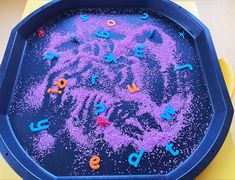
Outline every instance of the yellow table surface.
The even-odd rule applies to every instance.
[[[230,131],[221,149],[214,159],[208,166],[196,179],[201,180],[228,179],[235,180],[235,125],[235,121],[233,118],[233,123],[230,129]],[[0,156],[0,179],[3,180],[8,180],[6,179],[13,180],[18,180],[22,179],[10,168],[1,155]],[[28,0],[27,4],[26,4],[24,12],[22,18],[26,17],[26,16],[32,12],[45,4],[50,1],[44,0]],[[189,2],[181,1],[176,1],[176,2],[189,11],[197,17],[199,18],[199,14],[198,12],[196,3],[188,1]],[[225,77],[228,88],[231,88],[231,81],[227,80],[228,76],[228,74],[223,74],[227,77]]]

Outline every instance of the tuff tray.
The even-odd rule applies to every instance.
[[[94,0],[87,2],[80,0],[58,0],[47,4],[30,15],[13,29],[1,67],[0,86],[0,121],[1,151],[7,161],[18,174],[25,179],[168,179],[193,178],[197,175],[209,164],[220,148],[227,134],[232,119],[233,109],[221,72],[216,54],[208,29],[197,19],[181,7],[169,1],[150,1],[144,0],[137,2],[133,0],[111,2],[107,0],[100,1]]]

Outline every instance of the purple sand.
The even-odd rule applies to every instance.
[[[163,133],[156,130],[146,133],[142,137],[143,141],[134,141],[129,136],[129,138],[122,134],[119,129],[115,127],[104,129],[104,140],[116,151],[123,146],[126,146],[131,143],[139,149],[142,147],[146,149],[147,152],[151,152],[155,146],[163,146],[167,143],[174,140],[183,126],[184,118],[179,112],[177,119],[180,123],[174,124],[174,128],[159,118],[159,116],[163,110],[165,105],[161,107],[157,107],[142,87],[144,86],[142,82],[144,74],[149,73],[140,63],[138,58],[128,56],[128,50],[133,50],[136,46],[135,37],[142,34],[147,31],[148,31],[155,27],[151,25],[144,25],[138,28],[134,34],[131,30],[132,27],[125,26],[125,23],[121,22],[118,29],[111,29],[126,36],[125,40],[114,40],[114,52],[115,57],[120,58],[121,56],[131,60],[133,63],[130,67],[134,76],[135,80],[134,80],[140,89],[140,93],[132,94],[127,93],[126,88],[115,87],[115,99],[108,94],[100,92],[90,91],[89,89],[76,87],[77,91],[70,89],[62,96],[63,101],[70,96],[74,97],[76,110],[71,117],[76,117],[79,112],[82,111],[82,104],[85,102],[80,100],[89,97],[90,102],[93,98],[96,102],[100,100],[103,101],[100,96],[104,98],[106,97],[106,104],[111,100],[111,104],[115,102],[119,102],[122,100],[136,102],[140,105],[140,109],[137,113],[137,115],[141,115],[147,112],[151,114],[162,128],[164,128]],[[78,55],[74,55],[71,50],[61,53],[61,57],[56,65],[51,70],[52,73],[67,68],[67,74],[71,74],[79,72],[92,62],[93,68],[100,68],[111,82],[114,80],[116,75],[110,71],[109,66],[102,63],[104,60],[102,56],[109,53],[110,49],[104,47],[110,47],[103,44],[107,43],[103,39],[99,44],[100,51],[99,56],[90,55],[90,52],[83,52],[84,47],[92,47],[98,44],[97,38],[91,38],[97,27],[102,27],[107,29],[107,27],[103,25],[103,19],[91,19],[89,23],[90,24],[94,23],[95,26],[89,26],[85,28],[90,34],[86,34],[87,42],[83,45],[78,47],[79,51]],[[147,40],[144,44],[147,48],[146,54],[150,51],[156,58],[156,63],[160,63],[161,67],[161,71],[165,71],[171,64],[176,65],[177,60],[175,57],[176,46],[173,40],[159,28],[156,28],[164,42],[156,47],[155,43]],[[70,123],[70,126],[66,126],[72,139],[79,145],[86,145],[90,148],[91,144],[84,144],[87,137],[82,132],[83,127],[73,127]],[[56,47],[69,40],[65,36],[57,33],[52,33],[49,48],[45,51],[56,51]],[[186,105],[187,99],[181,98],[177,95],[174,96],[170,102],[176,109],[190,107],[190,101],[192,97],[188,95],[189,101]],[[80,62],[77,69],[71,71],[69,68],[73,63],[78,61],[78,57]],[[88,78],[90,78],[92,71],[87,71],[90,72],[81,74],[85,80],[81,82],[85,83]],[[81,121],[85,121],[88,112],[85,108],[85,112]],[[101,79],[99,83],[103,84],[107,83]],[[77,36],[83,40],[79,32],[78,32]],[[74,133],[80,133],[80,136],[75,136]],[[113,143],[114,138],[118,143]],[[167,84],[165,80],[165,88],[167,88]],[[89,106],[89,100],[85,107]],[[73,128],[77,129],[75,132]],[[151,138],[149,143],[149,136]],[[64,74],[60,74],[61,77]],[[169,129],[175,129],[172,131]]]
[[[38,109],[42,107],[43,102],[45,94],[46,89],[48,82],[48,77],[50,76],[46,76],[42,82],[35,85],[32,85],[31,87],[27,92],[25,96],[25,98],[24,100],[26,104],[30,107],[34,109]]]
[[[34,143],[33,142],[33,146],[35,150],[36,151],[37,151],[40,156],[43,156],[52,152],[53,148],[54,148],[55,142],[56,141],[55,138],[46,131],[42,131],[38,133],[33,139]]]
[[[140,129],[141,130],[145,130],[143,128],[136,118],[130,118],[125,120],[127,121],[124,123],[131,125],[132,125]]]
[[[120,129],[113,127],[106,128],[103,132],[105,141],[112,147],[114,151],[118,151],[123,146],[130,144],[139,149],[143,147],[147,152],[151,152],[155,146],[163,146],[167,143],[172,141],[177,137],[179,132],[184,126],[184,120],[183,111],[177,114],[177,123],[174,124],[173,127],[163,120],[159,116],[167,104],[165,104],[159,107],[153,102],[145,89],[142,81],[145,74],[151,76],[151,72],[143,66],[138,58],[126,55],[138,45],[135,41],[135,37],[155,28],[162,38],[163,43],[158,45],[148,40],[142,44],[146,46],[145,54],[150,54],[154,55],[156,63],[160,63],[161,68],[161,72],[165,71],[172,63],[175,67],[177,60],[175,57],[176,53],[176,42],[159,28],[148,24],[136,28],[135,32],[132,31],[133,26],[126,26],[126,22],[120,22],[117,27],[111,29],[113,31],[127,36],[121,40],[113,40],[114,46],[113,54],[118,58],[123,57],[130,60],[133,64],[129,67],[134,76],[134,81],[140,89],[140,92],[135,94],[129,94],[126,89],[119,86],[114,87],[115,90],[114,97],[104,91],[97,91],[86,88],[86,83],[90,78],[92,71],[81,72],[90,62],[94,68],[99,68],[112,83],[118,75],[110,70],[109,65],[105,64],[105,60],[101,57],[111,51],[106,41],[101,38],[100,43],[94,35],[95,30],[99,27],[106,29],[110,29],[103,22],[103,18],[99,19],[95,19],[90,18],[88,27],[88,22],[84,23],[85,28],[81,28],[80,20],[77,24],[78,28],[76,36],[85,43],[77,47],[79,53],[75,55],[72,50],[67,50],[63,52],[57,52],[57,47],[70,40],[71,33],[61,34],[57,32],[50,35],[50,42],[48,46],[44,51],[52,51],[57,53],[61,56],[57,61],[56,65],[52,67],[42,83],[32,89],[40,89],[41,91],[31,94],[35,91],[29,90],[25,97],[27,104],[33,108],[41,108],[46,92],[46,87],[54,86],[48,83],[48,78],[55,73],[60,72],[54,82],[58,80],[58,78],[78,73],[82,76],[82,82],[77,82],[76,78],[67,79],[69,85],[65,89],[62,95],[62,101],[60,106],[63,107],[64,102],[71,96],[75,104],[75,110],[71,113],[71,117],[66,122],[66,128],[71,137],[71,140],[76,142],[78,146],[92,147],[92,143],[88,143],[87,137],[83,132],[83,127],[74,127],[71,118],[76,116],[80,111],[84,111],[81,122],[86,121],[88,113],[87,109],[92,101],[96,102],[100,101],[111,104],[124,100],[128,102],[138,102],[140,110],[136,114],[140,116],[145,113],[151,114],[159,125],[163,128],[163,133],[153,129],[149,132],[143,133],[141,141],[135,140],[121,133]],[[176,94],[169,102],[176,110],[183,109],[190,107],[192,95],[188,95],[187,99],[179,97],[181,96]],[[86,47],[93,47],[99,45],[100,51],[98,56],[84,51]],[[123,75],[122,83],[129,78],[127,76],[128,71],[126,67],[120,70]],[[100,78],[99,83],[104,85],[108,84],[106,80]],[[86,105],[84,110],[81,108],[87,97]],[[113,108],[110,106],[108,115],[112,114]],[[73,64],[79,61],[77,68],[73,68]],[[136,125],[135,122],[129,121],[129,125]],[[166,79],[164,83],[166,89],[168,85]],[[114,139],[118,141],[117,145],[113,142]],[[36,102],[33,97],[37,97]],[[120,63],[125,65],[124,61]],[[88,33],[84,33],[85,29]],[[148,82],[148,78],[144,80]],[[48,66],[51,66],[49,62]]]
[[[56,52],[61,56],[56,61],[55,66],[50,62],[46,62],[45,66],[50,68],[41,81],[32,85],[28,91],[23,93],[25,96],[24,100],[27,104],[27,108],[38,109],[42,108],[44,99],[49,98],[53,101],[61,97],[61,101],[58,107],[65,108],[65,103],[72,99],[73,107],[68,110],[69,118],[64,121],[64,129],[71,142],[76,144],[76,152],[84,152],[74,160],[77,161],[100,150],[94,145],[98,142],[106,142],[111,149],[105,152],[109,154],[113,152],[120,153],[131,144],[138,152],[142,147],[147,152],[151,153],[157,147],[163,147],[170,142],[174,142],[179,135],[181,130],[190,122],[185,116],[193,106],[192,101],[195,97],[189,92],[184,98],[180,93],[175,95],[169,99],[163,98],[165,103],[159,106],[151,99],[147,85],[151,84],[151,78],[157,73],[164,78],[164,95],[167,95],[167,89],[169,85],[168,78],[164,76],[164,72],[172,66],[178,66],[181,62],[181,54],[177,52],[176,43],[163,29],[149,24],[145,24],[140,27],[124,21],[119,18],[116,19],[117,25],[111,28],[106,25],[107,17],[90,16],[88,21],[81,23],[80,19],[76,18],[75,23],[77,28],[76,33],[68,33],[64,34],[57,32],[53,32],[47,37],[49,42],[48,46],[41,52],[36,52],[41,55],[48,51]],[[115,126],[112,121],[110,126],[103,128],[99,127],[94,123],[96,117],[89,119],[89,108],[94,106],[95,103],[101,102],[106,104],[107,110],[100,115],[108,119],[115,109],[115,104],[122,102],[121,101],[138,103],[138,110],[135,116],[140,116],[147,113],[154,117],[157,124],[161,127],[161,132],[157,129],[151,128],[145,130],[136,117],[132,117],[123,122],[126,125],[131,125],[144,132],[136,138],[131,137],[123,133],[121,128]],[[97,28],[101,28],[124,35],[125,39],[112,40],[114,48],[113,53],[116,58],[123,58],[131,62],[131,65],[123,61],[118,61],[118,65],[125,66],[117,72],[112,71],[113,65],[107,64],[103,56],[110,53],[111,49],[108,41],[104,39],[98,39],[93,35]],[[35,151],[44,156],[52,152],[56,141],[61,138],[59,134],[57,136],[53,136],[44,131],[38,134],[34,139],[34,145]],[[154,71],[150,71],[140,59],[130,55],[137,45],[144,45],[146,48],[144,54],[148,58],[151,54],[151,59],[160,66],[160,72]],[[156,44],[147,39],[144,43],[137,43],[136,37],[155,28],[162,39],[162,44]],[[68,84],[60,96],[53,94],[48,95],[47,89],[52,87],[57,88],[52,84],[60,78],[68,76],[67,80]],[[82,44],[76,47],[78,54],[74,54],[73,50],[58,51],[58,47],[69,41],[71,35],[76,35]],[[174,117],[176,121],[170,123],[159,116],[169,103],[172,105],[177,113]],[[95,69],[99,69],[100,77],[97,82],[99,87],[101,86],[105,87],[98,90],[89,86],[90,78]],[[135,82],[140,89],[139,93],[130,94],[127,90],[127,85]],[[89,134],[85,133],[87,122],[91,122],[91,127],[95,130]],[[182,83],[177,79],[178,91],[186,91],[179,86]],[[122,77],[118,84],[114,84],[120,72]],[[133,74],[134,82],[129,82],[129,73]],[[99,52],[96,56],[94,52],[97,45],[99,48]],[[84,70],[88,65],[92,65],[90,69]],[[79,112],[83,112],[82,117],[78,117]],[[76,79],[77,73],[81,78],[81,80]],[[53,82],[49,81],[49,77],[53,77]],[[190,86],[185,89],[190,92]],[[88,47],[92,51],[86,51]],[[118,113],[122,114],[121,108]],[[111,89],[113,92],[106,91]],[[96,110],[92,107],[92,111]],[[124,114],[123,118],[127,117]]]

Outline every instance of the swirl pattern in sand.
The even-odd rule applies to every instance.
[[[105,152],[109,157],[115,154],[121,154],[132,149],[138,151],[143,147],[147,153],[153,153],[159,148],[163,149],[167,143],[174,142],[180,137],[182,130],[193,122],[193,117],[188,118],[191,111],[197,107],[193,102],[198,100],[191,90],[198,84],[190,82],[194,77],[188,72],[177,74],[172,69],[182,63],[182,53],[178,48],[174,32],[166,31],[163,26],[158,25],[156,19],[151,17],[149,21],[136,21],[136,15],[129,14],[124,16],[113,14],[109,17],[105,15],[89,15],[89,21],[82,22],[77,13],[68,20],[53,24],[44,40],[44,46],[39,48],[34,37],[30,43],[34,50],[34,55],[38,57],[37,60],[33,59],[34,64],[43,63],[44,72],[33,78],[38,80],[29,83],[28,89],[23,92],[24,96],[23,100],[25,105],[24,112],[40,112],[44,111],[51,124],[49,129],[41,133],[32,135],[33,143],[33,149],[30,153],[36,161],[42,164],[47,156],[56,152],[59,144],[63,144],[64,149],[74,149],[75,154],[71,166],[73,170],[69,175],[90,174],[85,170],[81,173],[78,169],[85,166],[85,159],[95,154],[99,155]],[[105,103],[107,108],[105,112],[100,114],[111,122],[110,126],[104,128],[96,125],[95,107],[96,103]],[[62,95],[47,93],[47,89],[53,86],[53,83],[63,77],[69,82]],[[171,121],[167,121],[159,116],[169,103],[176,112]],[[42,61],[41,57],[48,51],[59,53],[60,58],[49,61]],[[96,37],[95,32],[98,28],[110,32],[110,39]],[[143,59],[133,56],[137,45],[145,46]],[[138,93],[129,93],[126,85],[134,83],[141,89]],[[114,55],[118,63],[107,63],[103,56],[110,53]],[[116,23],[115,27],[109,27],[106,23],[110,18],[115,19]],[[95,85],[91,84],[91,75],[99,75]],[[176,166],[181,161],[177,161],[169,170],[158,169],[158,173],[164,173]],[[79,38],[79,45],[70,40],[74,34]],[[156,30],[154,38],[149,38],[149,34],[152,30]],[[194,150],[196,145],[190,148],[188,155]],[[210,101],[205,93],[205,102]],[[201,132],[205,132],[206,125]],[[148,170],[148,172],[156,173],[157,172]],[[33,51],[29,50],[28,56]],[[162,151],[158,154],[165,155]],[[191,44],[185,40],[188,46]],[[47,136],[50,140],[44,140]],[[199,82],[200,86],[205,84]]]

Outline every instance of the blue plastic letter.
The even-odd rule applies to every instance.
[[[140,18],[143,20],[147,20],[149,16],[147,13],[143,13],[143,16]]]
[[[108,63],[115,62],[113,63],[117,64],[117,60],[111,52],[110,54],[109,54],[103,57],[107,60]]]
[[[80,17],[82,20],[84,22],[88,20],[88,16],[86,15],[81,15]]]
[[[96,75],[92,75],[91,79],[92,83],[92,85],[95,85],[95,82],[97,78],[98,78],[100,77]]]
[[[137,46],[135,51],[134,56],[138,57],[142,59],[144,56],[143,55],[145,47],[146,46]]]
[[[95,35],[99,37],[109,39],[110,35],[110,33],[106,31],[98,29],[97,31],[96,29]]]
[[[95,107],[98,108],[95,112],[95,115],[99,115],[99,113],[101,113],[105,111],[106,107],[106,105],[104,104],[96,104]]]
[[[179,154],[179,150],[174,151],[173,148],[173,144],[167,144],[166,147],[166,151],[168,151],[174,156],[180,155]]]
[[[45,123],[48,123],[48,119],[43,119],[45,120],[42,120],[37,123],[37,127],[34,127],[34,123],[31,123],[29,126],[32,132],[35,132],[47,129],[49,128],[49,125],[45,125]]]
[[[168,105],[166,109],[165,109],[163,114],[160,115],[161,117],[167,120],[171,120],[172,116],[175,115],[175,111],[174,108],[170,105]]]
[[[142,148],[139,153],[140,154],[134,153],[130,154],[128,160],[129,164],[135,166],[133,167],[137,167],[138,166],[141,159],[144,153],[144,149]],[[136,159],[133,159],[134,158]]]
[[[60,57],[61,56],[53,52],[47,52],[47,56],[45,56],[44,55],[43,60],[51,60],[56,59]]]
[[[187,68],[191,71],[193,70],[193,69],[192,65],[188,64],[187,64],[174,68],[174,72],[179,71],[177,70],[181,70]]]

